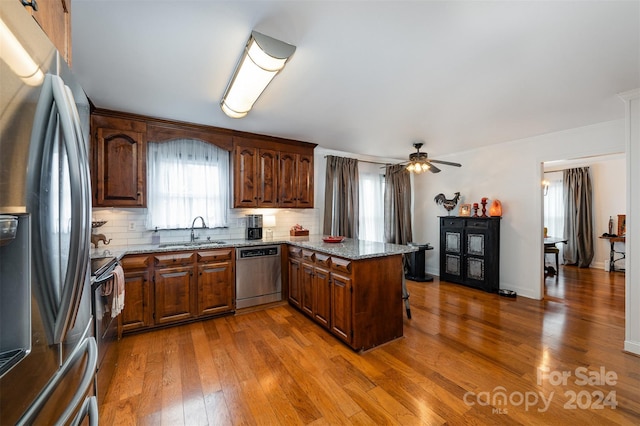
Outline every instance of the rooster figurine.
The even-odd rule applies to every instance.
[[[455,208],[460,198],[460,193],[458,192],[457,191],[452,199],[447,199],[445,195],[442,193],[438,194],[434,199],[435,202],[440,205],[443,205],[444,207],[448,212],[448,214]]]

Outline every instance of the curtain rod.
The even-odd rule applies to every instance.
[[[367,163],[385,165],[383,166],[389,165],[393,165],[393,163],[389,162],[380,162],[367,160],[363,160],[355,158],[358,162],[362,162]],[[328,156],[329,155],[325,155],[324,158],[327,158]],[[401,160],[397,160],[400,162],[401,162]]]

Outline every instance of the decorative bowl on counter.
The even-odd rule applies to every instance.
[[[338,243],[342,242],[345,238],[344,236],[326,236],[322,238],[323,241],[327,243]]]
[[[92,228],[96,228],[100,227],[106,223],[108,222],[106,221],[92,221]]]

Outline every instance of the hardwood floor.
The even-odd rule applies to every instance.
[[[121,340],[118,369],[99,413],[103,425],[134,424],[165,425],[264,424],[354,424],[358,425],[391,424],[409,425],[418,424],[592,424],[640,424],[640,358],[623,352],[624,326],[624,274],[561,266],[559,278],[546,278],[548,300],[510,299],[444,282],[420,283],[408,282],[413,319],[404,321],[405,337],[359,355],[288,305],[126,337]],[[615,409],[606,403],[616,403]]]

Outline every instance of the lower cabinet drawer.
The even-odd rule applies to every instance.
[[[179,253],[174,253],[159,255],[154,256],[154,264],[157,266],[165,266],[180,265],[184,264],[193,263],[195,259],[195,253],[191,252],[182,253],[178,252]]]
[[[124,270],[143,269],[147,268],[149,266],[149,262],[150,256],[146,255],[128,255],[119,260]]]
[[[352,262],[349,260],[333,257],[331,263],[331,265],[332,269],[343,272],[344,273],[351,274],[352,270]]]

